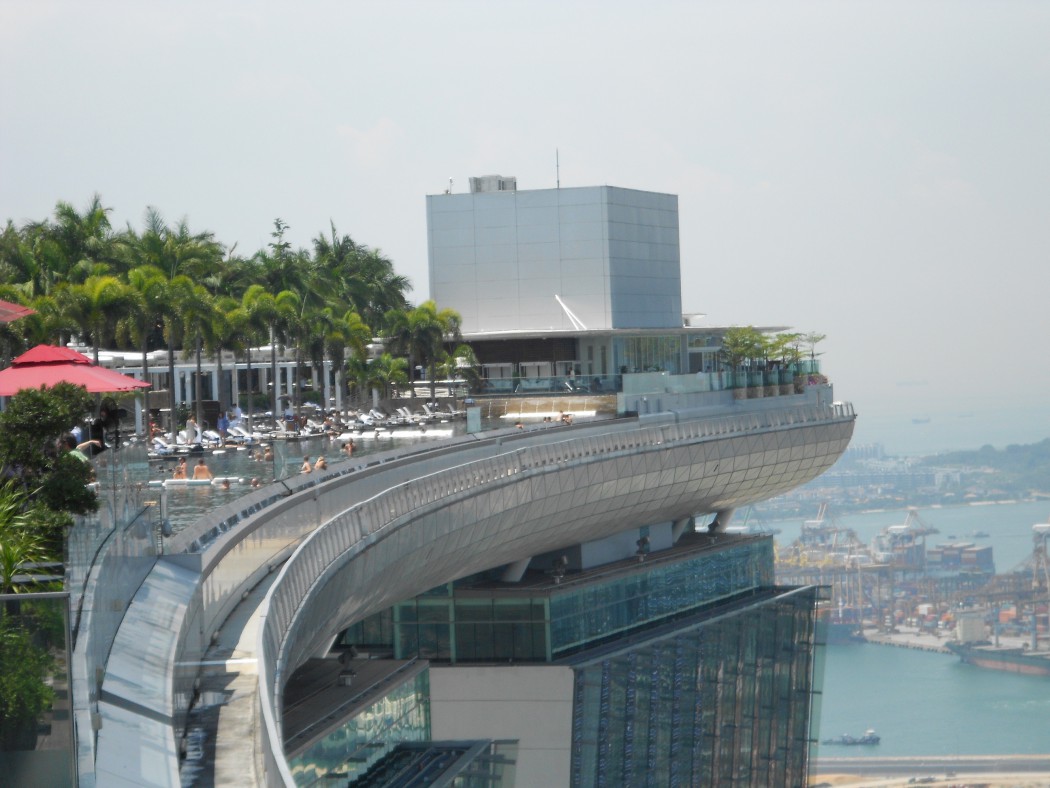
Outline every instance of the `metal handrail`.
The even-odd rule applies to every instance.
[[[835,403],[831,405],[806,405],[717,417],[701,417],[644,427],[628,432],[615,432],[520,448],[499,455],[431,473],[383,491],[339,513],[303,541],[284,566],[263,603],[264,618],[259,633],[260,710],[263,716],[263,744],[266,763],[290,785],[291,777],[282,752],[281,715],[275,700],[288,667],[287,658],[288,636],[300,611],[308,604],[309,591],[323,581],[327,570],[353,545],[374,538],[399,523],[410,520],[415,512],[526,472],[539,472],[569,463],[643,451],[670,444],[683,445],[720,439],[725,436],[848,420],[855,417],[850,403]]]

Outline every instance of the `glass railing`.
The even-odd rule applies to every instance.
[[[764,368],[716,369],[689,374],[676,375],[666,372],[640,372],[627,374],[521,377],[482,380],[480,393],[472,396],[524,397],[541,394],[558,396],[625,393],[650,393],[656,391],[681,392],[752,388],[752,389],[777,387],[775,394],[802,393],[807,385],[826,383],[827,379],[820,373],[820,361],[815,359],[788,365],[774,364]]]
[[[623,391],[622,375],[573,375],[568,376],[521,377],[483,380],[480,395],[521,396],[540,394],[573,395],[608,394]]]
[[[261,706],[270,742],[279,742],[280,712],[272,703],[286,669],[299,663],[309,638],[296,636],[322,629],[331,612],[325,605],[311,604],[309,598],[316,589],[316,578],[329,574],[338,561],[344,560],[353,546],[368,543],[411,521],[414,513],[487,484],[496,483],[519,474],[596,457],[773,428],[851,419],[853,414],[850,404],[841,403],[830,406],[811,405],[688,421],[644,429],[610,433],[533,446],[428,474],[384,491],[331,519],[301,545],[294,559],[285,565],[278,583],[271,591],[260,641],[260,680],[267,698]]]
[[[760,369],[750,368],[727,369],[710,373],[717,376],[723,387],[733,389],[779,387],[779,394],[802,393],[807,385],[827,383],[827,378],[821,374],[819,360],[813,359],[787,365],[774,364]]]
[[[0,701],[0,783],[13,786],[46,786],[61,788],[77,785],[71,683],[69,633],[69,595],[62,592],[0,595],[0,685],[4,694]]]

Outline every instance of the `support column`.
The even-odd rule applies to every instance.
[[[231,373],[231,381],[230,402],[226,405],[231,409],[235,404],[239,404],[239,371],[237,365],[236,359],[234,359],[233,366]]]
[[[335,398],[334,409],[339,415],[341,421],[343,414],[343,404],[342,399],[343,387],[342,372],[338,370],[334,374],[335,380]]]
[[[735,511],[735,507],[717,511],[715,517],[708,526],[709,533],[717,533],[723,531],[730,521]]]
[[[672,525],[672,544],[676,544],[679,540],[686,532],[688,530],[695,526],[695,520],[691,517],[675,520]]]
[[[140,396],[135,396],[135,429],[136,435],[141,436],[145,435],[145,432],[143,418],[143,404],[147,395],[143,394]]]
[[[507,566],[501,577],[501,582],[514,583],[518,583],[522,578],[531,560],[531,556],[512,563]]]

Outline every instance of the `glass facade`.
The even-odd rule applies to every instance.
[[[287,760],[297,786],[345,786],[363,775],[400,743],[426,741],[430,738],[429,673],[425,669],[392,690],[321,739]]]
[[[679,336],[658,336],[617,337],[613,339],[613,365],[617,371],[629,373],[652,372],[668,372],[680,375],[683,339]]]
[[[655,560],[620,572],[607,572],[595,577],[513,593],[503,590],[485,592],[448,583],[392,608],[392,646],[395,659],[419,658],[452,663],[489,662],[547,662],[673,618],[691,614],[774,585],[772,540],[751,539],[713,549],[684,553],[676,559]],[[374,640],[385,632],[385,614],[378,614],[349,630],[343,641],[357,645],[382,645]]]
[[[671,636],[618,650],[614,655],[579,664],[575,671],[572,752],[572,784],[577,786],[630,785],[805,786],[810,736],[810,708],[815,656],[814,625],[817,589],[811,587],[771,597],[681,628]]]
[[[772,540],[755,540],[696,555],[689,559],[667,564],[652,564],[643,571],[637,571],[602,582],[588,584],[585,588],[552,594],[550,601],[552,654],[556,658],[617,637],[628,631],[700,610],[774,584]]]
[[[578,786],[636,786],[695,785],[742,786],[805,785],[817,719],[822,656],[815,604],[827,594],[822,587],[775,588],[771,538],[737,538],[706,549],[687,547],[676,556],[610,567],[592,577],[582,576],[508,595],[507,587],[469,579],[434,589],[348,631],[346,641],[360,635],[390,632],[397,658],[419,657],[450,662],[557,662],[574,670],[570,784]]]
[[[73,727],[68,628],[69,598],[67,592],[0,595],[0,784],[51,787],[76,786],[75,745]]]
[[[480,741],[402,743],[359,778],[348,783],[355,788],[384,788],[388,786],[417,786],[440,785],[452,788],[509,788],[514,785],[515,769],[518,747],[516,741]]]

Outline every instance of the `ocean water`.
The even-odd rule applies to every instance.
[[[964,664],[953,655],[873,644],[827,646],[819,731],[821,740],[849,733],[857,736],[872,727],[882,738],[879,746],[863,747],[820,746],[817,756],[886,757],[926,755],[1035,754],[1050,753],[1050,678],[1001,673]]]
[[[973,754],[1025,754],[1050,752],[1050,678],[1020,676],[963,665],[955,656],[873,644],[828,646],[825,654],[819,732],[822,739],[873,728],[883,737],[878,747],[820,747],[818,756],[846,755],[854,757]],[[923,521],[941,531],[927,540],[931,544],[954,537],[993,545],[998,572],[1010,571],[1032,553],[1032,525],[1049,521],[1050,501],[918,509]],[[232,500],[247,489],[241,484],[229,489],[193,487],[172,490],[168,496],[173,515],[192,521],[202,508]],[[206,458],[215,475],[273,479],[274,465],[250,461],[248,453],[233,450]],[[905,522],[906,511],[883,511],[834,517],[838,525],[854,529],[865,543],[884,527]],[[294,475],[306,454],[338,455],[338,443],[318,439],[280,446],[279,465]],[[783,545],[798,537],[803,520],[768,521],[753,516],[752,520],[781,530],[776,539]],[[355,459],[393,447],[392,441],[358,441]],[[167,478],[171,467],[166,463],[153,468],[153,478]],[[989,532],[990,539],[971,539],[974,530]]]
[[[857,735],[872,727],[883,739],[877,747],[852,747],[820,746],[817,756],[884,757],[927,755],[1043,754],[1050,751],[1050,678],[1017,675],[965,665],[953,655],[876,644],[828,645],[824,667],[819,729],[820,740],[846,734]],[[1032,524],[1048,522],[1050,501],[918,509],[921,520],[941,531],[927,538],[928,545],[948,540],[951,535],[979,544],[992,544],[998,572],[1011,571],[1032,554]],[[865,543],[884,527],[905,522],[906,511],[882,511],[833,518],[840,526],[854,529]],[[802,520],[768,522],[782,531],[775,538],[783,545],[798,537]],[[970,536],[975,529],[989,533],[989,539],[975,539]]]
[[[939,533],[927,537],[927,546],[949,541],[968,541],[981,546],[991,544],[997,572],[1010,572],[1031,555],[1033,545],[1032,536],[1032,524],[1050,522],[1050,500],[1035,502],[1020,502],[917,508],[917,514],[925,524],[938,529]],[[877,511],[836,516],[830,508],[827,518],[841,527],[853,529],[861,541],[869,545],[874,536],[888,526],[904,524],[907,514],[907,510]],[[750,523],[770,526],[781,531],[774,537],[779,545],[786,545],[799,537],[803,519],[764,521],[760,515],[750,515]],[[989,538],[976,538],[971,535],[976,531],[989,533]],[[733,523],[739,522],[749,515],[745,512],[738,512]],[[816,518],[816,506],[812,516]]]

